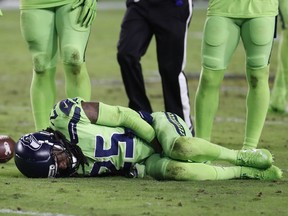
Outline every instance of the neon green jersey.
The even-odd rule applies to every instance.
[[[278,13],[278,0],[209,0],[209,3],[207,11],[207,15],[212,16],[220,16],[236,18],[251,18],[255,17],[272,16],[276,16]]]
[[[72,3],[76,0],[20,0],[20,9],[28,9],[45,8],[55,7],[59,6],[71,3]]]
[[[65,137],[73,143],[79,145],[89,162],[90,166],[85,167],[85,171],[87,175],[95,176],[100,175],[113,173],[115,174],[129,171],[130,167],[136,163],[141,163],[155,151],[143,140],[135,136],[124,127],[110,127],[96,124],[92,124],[84,112],[81,105],[82,98],[75,98],[73,99],[68,99],[58,102],[51,112],[50,118],[51,128],[59,131],[65,135]]]

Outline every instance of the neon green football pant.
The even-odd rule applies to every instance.
[[[204,36],[202,44],[202,67],[200,79],[195,99],[195,128],[196,136],[207,140],[211,140],[212,129],[215,116],[218,108],[221,83],[224,77],[224,73],[239,43],[241,37],[246,55],[246,75],[248,83],[248,91],[246,101],[247,114],[246,115],[246,122],[243,148],[256,148],[263,128],[269,104],[270,96],[268,78],[269,80],[269,63],[273,42],[275,26],[275,17],[262,17],[250,19],[235,19],[224,17],[211,16],[207,18],[204,29]]]
[[[21,10],[21,29],[23,37],[27,43],[30,52],[32,56],[33,66],[33,76],[30,90],[31,96],[31,103],[36,129],[41,130],[49,126],[49,114],[55,102],[56,92],[55,76],[58,54],[59,53],[64,67],[66,84],[65,86],[66,96],[71,98],[79,96],[89,101],[91,94],[91,86],[85,63],[85,53],[90,33],[90,27],[86,28],[76,24],[78,13],[81,7],[71,11],[71,4],[67,4],[59,7],[43,9],[37,9]]]

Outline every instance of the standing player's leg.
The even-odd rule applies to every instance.
[[[281,113],[285,112],[286,101],[286,97],[287,91],[285,81],[285,75],[284,73],[288,74],[288,69],[285,73],[285,65],[287,61],[286,54],[288,51],[287,43],[288,41],[285,37],[288,37],[288,30],[282,30],[281,35],[281,37],[279,43],[278,60],[278,64],[277,71],[275,75],[275,79],[273,84],[273,88],[271,92],[271,97],[270,102],[269,111],[277,113]]]
[[[200,163],[182,162],[170,159],[166,157],[162,157],[158,154],[154,154],[148,158],[145,163],[145,168],[146,174],[160,180],[177,180],[181,181],[198,180],[223,180],[243,178],[247,178],[263,180],[276,180],[282,178],[282,172],[277,166],[272,166],[267,169],[258,169],[249,167],[233,166],[229,167],[217,166]]]
[[[34,9],[32,10],[22,10],[20,18],[21,24],[21,32],[28,45],[29,50],[32,56],[33,66],[33,76],[31,84],[30,93],[32,110],[36,129],[37,131],[49,127],[49,114],[55,102],[55,76],[57,57],[57,39],[56,30],[53,23],[55,23],[53,10],[45,9]]]
[[[81,7],[71,10],[71,4],[68,4],[58,8],[56,12],[56,25],[59,38],[60,49],[61,53],[61,58],[63,62],[65,72],[66,84],[66,93],[68,97],[72,98],[77,96],[81,97],[86,100],[89,101],[91,97],[91,85],[89,75],[87,71],[85,60],[85,54],[87,46],[90,33],[90,26],[88,27],[82,26],[77,23],[78,14]]]
[[[261,18],[256,18],[246,22],[243,25],[241,34],[247,57],[246,58],[246,73],[248,84],[248,91],[246,101],[247,112],[246,116],[245,137],[243,145],[243,149],[256,148],[258,144],[264,124],[269,104],[270,95],[269,84],[269,61],[271,53],[273,41],[275,25],[275,17],[263,17]]]
[[[129,101],[129,107],[137,111],[141,110],[149,112],[152,112],[151,104],[146,94],[145,85],[143,76],[142,71],[142,67],[140,61],[142,56],[145,54],[151,40],[153,33],[151,29],[147,20],[143,17],[147,17],[147,7],[148,1],[137,1],[129,4],[121,25],[121,29],[118,43],[117,48],[117,59],[120,67],[122,78],[124,85]]]
[[[161,77],[165,108],[165,111],[174,113],[180,116],[185,121],[194,135],[194,129],[191,118],[191,114],[189,92],[187,79],[184,71],[186,62],[187,37],[189,24],[192,16],[192,1],[185,1],[184,5],[176,9],[174,1],[167,2],[160,8],[151,8],[150,12],[155,19],[151,21],[155,30],[155,35],[157,50],[157,56],[159,71]],[[158,15],[161,14],[161,17]]]
[[[288,110],[286,110],[285,111],[288,100],[288,63],[287,59],[288,47],[288,1],[284,0],[279,0],[279,4],[280,16],[282,23],[282,29],[280,37],[278,53],[278,66],[273,85],[273,90],[272,88],[270,103],[270,107],[269,107],[271,112],[280,112],[278,113],[288,112]]]
[[[240,32],[239,27],[230,18],[212,16],[207,18],[204,28],[204,35],[202,43],[202,66],[200,79],[195,98],[195,126],[196,136],[210,141],[213,126],[214,118],[218,108],[219,100],[219,93],[225,70],[239,42],[240,36]]]

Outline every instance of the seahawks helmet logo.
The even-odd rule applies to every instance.
[[[34,136],[30,134],[29,134],[27,135],[26,135],[23,137],[21,139],[23,145],[28,147],[29,148],[34,151],[36,151],[41,148],[42,144],[38,143],[38,142]]]
[[[39,150],[43,144],[44,143],[51,145],[55,144],[51,142],[50,143],[48,139],[49,139],[51,134],[47,132],[43,131],[40,132],[35,134],[28,134],[22,137],[21,140],[22,144],[25,146],[26,146],[32,150],[35,151]],[[36,135],[37,137],[37,138],[35,137]]]

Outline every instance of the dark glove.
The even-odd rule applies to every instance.
[[[73,10],[80,6],[81,7],[82,7],[80,15],[79,14],[78,21],[76,21],[82,25],[80,26],[85,26],[87,27],[91,25],[94,20],[96,16],[97,1],[95,0],[77,0],[73,3],[72,7],[72,11]]]

